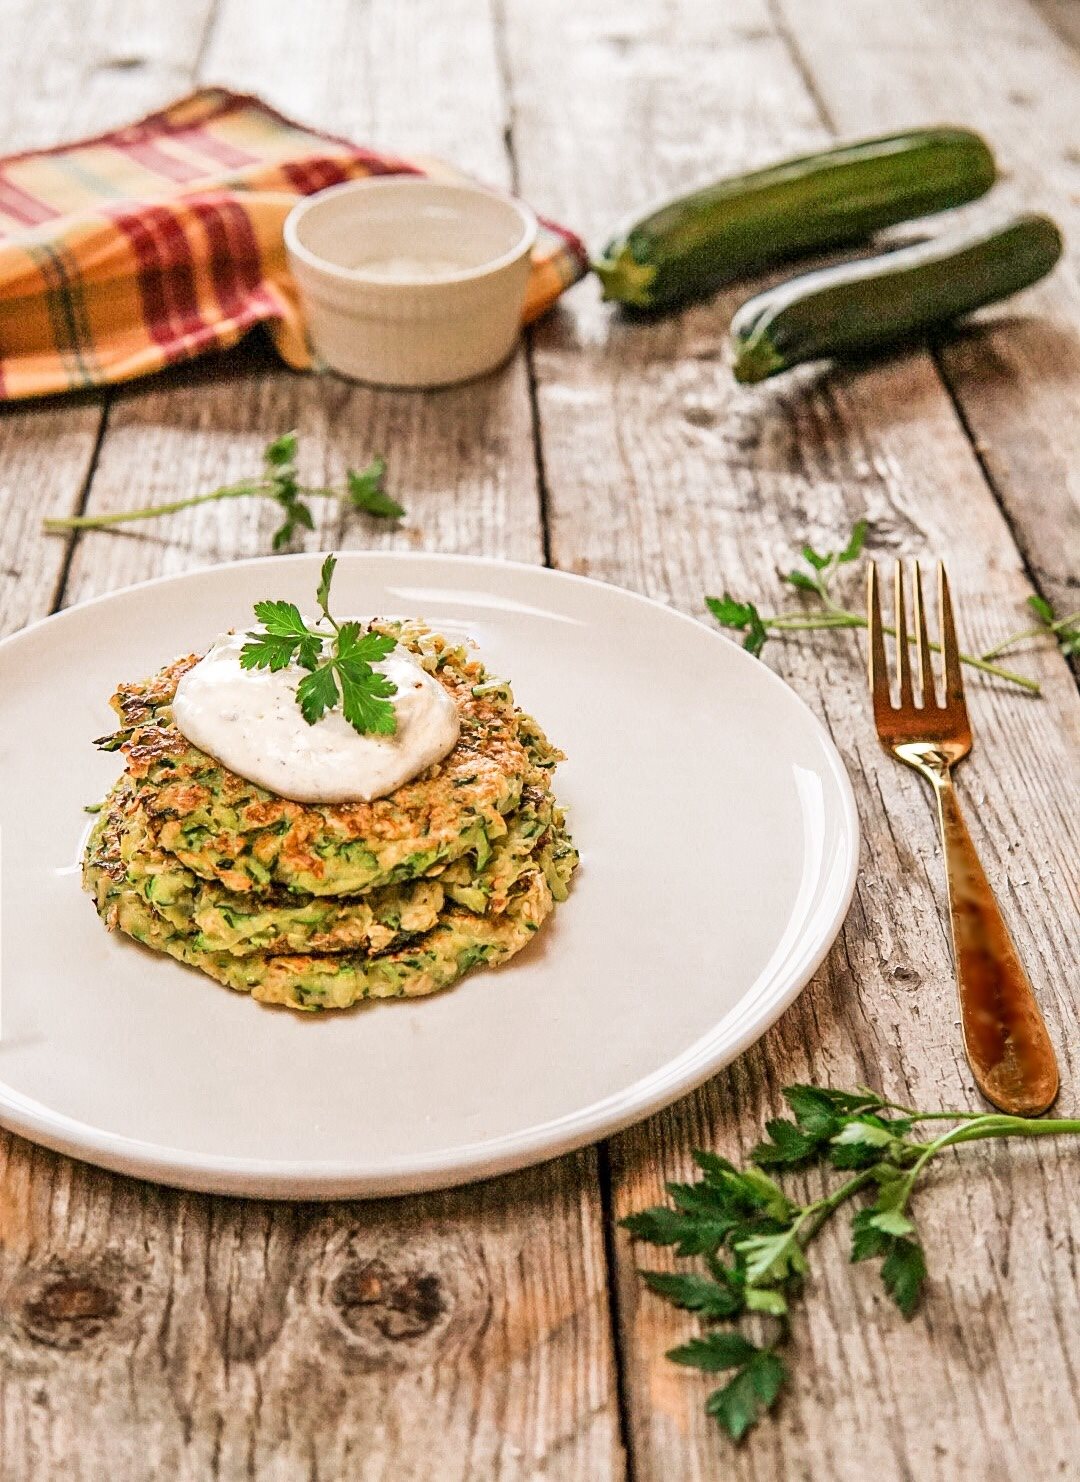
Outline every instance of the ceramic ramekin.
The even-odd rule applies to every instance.
[[[348,182],[299,200],[284,224],[284,238],[290,267],[298,286],[313,353],[329,368],[356,380],[396,387],[432,387],[467,380],[494,368],[509,356],[517,340],[537,223],[530,211],[515,200],[474,186],[442,183],[420,177],[398,176]]]

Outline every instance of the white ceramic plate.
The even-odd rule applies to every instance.
[[[100,799],[120,768],[91,744],[113,721],[106,702],[117,680],[139,677],[248,619],[255,599],[283,596],[311,609],[320,557],[263,558],[137,586],[52,617],[0,644],[0,784],[3,918],[0,1122],[33,1140],[112,1169],[201,1190],[294,1198],[378,1195],[449,1185],[535,1162],[599,1138],[665,1105],[699,1084],[757,1039],[799,992],[837,935],[853,890],[859,835],[851,788],[836,750],[813,715],[771,671],[698,621],[611,586],[534,567],[437,556],[345,553],[334,583],[338,611],[422,615],[444,630],[468,632],[569,757],[555,779],[584,860],[570,898],[521,957],[429,999],[385,1002],[320,1017],[267,1008],[104,930],[80,887],[77,863],[89,821],[83,807]]]

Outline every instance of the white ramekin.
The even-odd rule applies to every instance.
[[[346,377],[397,388],[448,385],[477,376],[504,362],[517,341],[537,222],[530,211],[514,199],[475,186],[443,183],[419,177],[399,176],[348,182],[299,200],[285,221],[284,236],[289,265],[297,283],[312,349],[318,360]],[[390,259],[441,265],[438,272],[418,272],[408,266],[391,276],[366,270],[364,265]]]

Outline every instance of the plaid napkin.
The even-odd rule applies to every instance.
[[[73,144],[0,158],[0,399],[17,399],[129,379],[238,341],[254,324],[265,321],[281,358],[297,370],[310,367],[294,283],[287,272],[281,225],[296,198],[355,177],[399,172],[460,179],[448,166],[379,154],[296,124],[253,97],[206,88],[124,128]],[[585,249],[571,232],[545,220],[535,247],[524,312],[526,322],[544,312],[587,268]]]

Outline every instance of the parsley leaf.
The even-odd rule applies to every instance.
[[[889,1236],[872,1223],[873,1210],[868,1208],[859,1211],[854,1215],[851,1225],[852,1240],[850,1260],[854,1263],[883,1256],[888,1253],[892,1242]]]
[[[906,1318],[913,1314],[926,1273],[925,1259],[920,1245],[908,1237],[914,1232],[914,1226],[903,1216],[897,1216],[895,1211],[877,1212],[873,1207],[858,1211],[852,1221],[851,1262],[883,1258],[881,1276],[887,1292]],[[893,1220],[897,1220],[895,1228],[888,1228]]]
[[[343,715],[358,733],[394,734],[396,730],[396,716],[389,697],[396,693],[396,686],[384,676],[373,673],[368,666],[354,666],[338,663],[336,667],[341,690]]]
[[[832,590],[844,568],[851,566],[863,554],[869,529],[868,521],[863,517],[854,523],[842,548],[822,551],[807,543],[800,548],[801,564],[782,574],[780,580],[810,600],[788,610],[764,613],[754,602],[738,600],[725,590],[723,597],[705,596],[705,606],[721,627],[743,632],[743,647],[758,657],[769,639],[775,635],[795,639],[817,630],[834,631],[866,629],[866,612],[842,605]],[[1080,655],[1080,611],[1056,620],[1046,600],[1037,597],[1030,604],[1041,625],[1016,633],[980,655],[960,653],[961,663],[1035,694],[1041,693],[1039,682],[993,661],[1023,641],[1044,632],[1053,638],[1066,658]],[[915,642],[915,633],[908,633],[909,642]]]
[[[905,1317],[910,1318],[915,1310],[926,1273],[925,1259],[920,1245],[909,1239],[901,1237],[893,1240],[891,1248],[882,1265],[881,1276],[887,1292]]]
[[[823,571],[833,562],[834,558],[831,554],[818,553],[807,543],[802,547],[801,554],[804,560],[817,571]]]
[[[915,1227],[912,1221],[897,1208],[889,1208],[871,1214],[870,1225],[888,1235],[896,1237],[906,1236],[914,1233]]]
[[[391,700],[398,688],[387,676],[372,667],[392,651],[397,641],[387,634],[365,629],[354,620],[339,623],[329,610],[330,590],[337,564],[337,557],[331,553],[323,560],[316,598],[330,633],[308,627],[295,603],[284,601],[262,601],[255,604],[255,614],[263,628],[248,633],[240,657],[241,667],[280,671],[293,662],[309,671],[298,683],[295,696],[305,720],[312,726],[340,705],[343,716],[359,734],[393,735],[396,730],[396,714]]]
[[[747,1287],[744,1292],[746,1309],[767,1314],[774,1317],[784,1317],[788,1310],[788,1303],[782,1292],[774,1288]]]
[[[855,561],[862,552],[868,530],[868,522],[864,517],[854,523],[847,546],[835,557],[837,564],[845,564]]]
[[[732,1223],[726,1219],[711,1220],[706,1217],[693,1216],[665,1206],[656,1206],[625,1217],[620,1223],[633,1237],[656,1245],[676,1247],[676,1254],[683,1256],[699,1255],[713,1252],[724,1243]]]
[[[642,1271],[643,1280],[654,1295],[699,1317],[703,1331],[667,1354],[672,1362],[707,1373],[732,1373],[726,1385],[709,1394],[704,1407],[736,1442],[775,1404],[789,1373],[775,1349],[788,1333],[789,1306],[807,1291],[808,1252],[821,1229],[845,1207],[852,1208],[850,1261],[878,1260],[885,1292],[905,1318],[913,1314],[926,1278],[926,1259],[908,1208],[916,1183],[933,1158],[958,1143],[996,1137],[1080,1134],[1080,1119],[1006,1120],[993,1113],[925,1113],[898,1106],[862,1086],[850,1091],[794,1084],[783,1091],[795,1121],[780,1117],[766,1122],[767,1139],[753,1150],[751,1166],[741,1169],[711,1150],[693,1153],[702,1175],[697,1182],[672,1182],[666,1186],[672,1203],[629,1215],[619,1222],[634,1238],[674,1248],[676,1257],[698,1262],[698,1268],[671,1272]],[[805,1204],[794,1203],[761,1167],[794,1168],[809,1163],[828,1176],[831,1165],[847,1168],[846,1178],[821,1192]],[[758,1347],[736,1326],[749,1312],[758,1324],[775,1323],[773,1341]],[[918,1122],[934,1119],[934,1140],[922,1141],[912,1132]],[[941,1118],[957,1124],[940,1134]]]
[[[307,637],[309,631],[295,603],[283,601],[265,601],[255,602],[254,609],[256,618],[266,629],[268,634],[276,637],[293,638],[299,640]]]
[[[384,483],[387,467],[385,459],[377,455],[366,468],[358,472],[350,469],[347,474],[347,485],[352,506],[378,518],[398,519],[404,516],[406,510],[386,492]]]
[[[330,588],[337,563],[337,556],[333,553],[329,553],[324,559],[320,573],[320,578],[316,592],[316,599],[322,613],[327,622],[333,624],[328,608]]]
[[[311,669],[315,667],[321,647],[321,639],[307,628],[295,603],[280,601],[263,601],[255,604],[255,614],[265,632],[248,634],[249,641],[241,651],[240,662],[244,669],[267,668],[276,673],[295,659],[304,668]]]
[[[299,681],[296,693],[297,700],[304,718],[310,726],[317,723],[327,711],[335,708],[340,698],[334,664],[326,664],[316,668]]]
[[[772,1119],[765,1124],[769,1140],[759,1143],[750,1155],[760,1167],[767,1168],[795,1167],[813,1157],[819,1149],[823,1139],[805,1131],[796,1124],[785,1119]]]
[[[800,1127],[805,1131],[824,1138],[834,1136],[839,1129],[839,1118],[857,1114],[884,1104],[881,1098],[872,1091],[861,1089],[855,1092],[837,1091],[799,1084],[794,1084],[784,1089],[784,1098],[793,1112]]]
[[[833,1146],[850,1145],[866,1145],[876,1149],[887,1147],[893,1139],[893,1134],[885,1124],[867,1119],[856,1118],[847,1122],[838,1134],[831,1139]]]
[[[280,435],[268,444],[264,453],[264,461],[271,467],[293,466],[296,460],[298,448],[298,434],[293,430]]]
[[[285,517],[272,538],[272,548],[276,551],[282,550],[291,543],[298,528],[311,530],[315,527],[311,509],[302,499],[297,466],[298,440],[296,432],[292,431],[281,435],[268,444],[264,451],[264,492],[279,504]]]
[[[1053,608],[1049,602],[1038,594],[1033,594],[1027,600],[1027,604],[1038,618],[1041,624],[1055,640],[1063,656],[1067,658],[1080,657],[1080,612],[1072,613],[1062,619],[1057,617]]]
[[[829,586],[836,567],[854,562],[862,554],[868,529],[868,521],[862,517],[853,526],[846,545],[839,551],[818,552],[807,543],[800,549],[803,560],[815,575],[795,569],[784,578],[789,584],[805,590],[819,593],[823,597],[827,598]]]
[[[351,664],[371,664],[386,658],[396,645],[394,639],[388,635],[377,631],[363,631],[357,622],[342,623],[338,630],[338,656],[341,661]]]
[[[254,669],[265,668],[275,672],[287,667],[292,660],[297,648],[297,640],[287,637],[268,634],[249,634],[250,641],[242,649],[240,660],[241,668]]]
[[[725,1318],[737,1314],[744,1305],[743,1297],[737,1286],[729,1281],[722,1283],[696,1273],[677,1273],[646,1271],[641,1274],[648,1288],[678,1307],[699,1312],[709,1318]]]
[[[695,1150],[692,1155],[696,1164],[705,1173],[707,1181],[723,1184],[728,1175],[737,1175],[737,1169],[729,1160],[713,1152],[705,1150]]]
[[[667,1357],[675,1363],[709,1372],[719,1372],[746,1364],[759,1350],[738,1331],[714,1331],[701,1338],[696,1338],[668,1351]]]
[[[788,1377],[786,1365],[772,1350],[757,1350],[726,1386],[713,1392],[706,1401],[706,1412],[715,1418],[735,1441],[740,1441],[751,1427],[776,1403],[781,1389]]]
[[[708,596],[704,599],[706,606],[715,619],[724,627],[745,633],[743,647],[754,656],[759,656],[769,635],[754,603],[740,602],[725,591],[722,598]]]
[[[809,575],[797,569],[793,569],[782,577],[785,582],[798,589],[811,593],[817,593],[819,589],[816,581]]]
[[[794,1225],[777,1233],[748,1236],[736,1245],[736,1250],[746,1262],[746,1277],[748,1285],[778,1284],[793,1276],[803,1275],[809,1268],[797,1236],[797,1229]]]
[[[714,1332],[668,1351],[667,1357],[673,1362],[709,1373],[717,1373],[732,1369],[737,1371],[728,1384],[712,1393],[706,1402],[706,1412],[716,1419],[734,1440],[739,1441],[763,1413],[772,1407],[788,1377],[786,1366],[771,1349],[758,1348],[738,1332]]]

